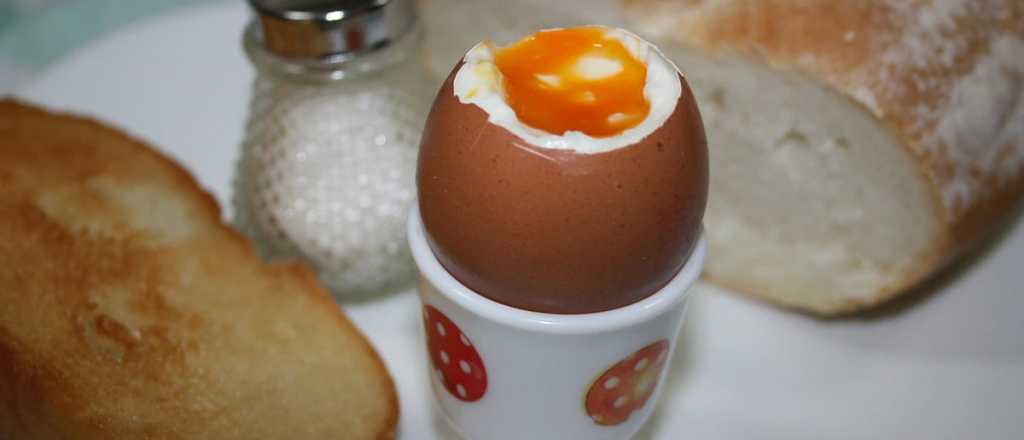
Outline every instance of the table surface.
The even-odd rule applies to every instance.
[[[143,18],[198,4],[213,3],[223,0],[0,0],[0,95],[17,92],[27,87],[33,77],[64,56],[109,33]]]

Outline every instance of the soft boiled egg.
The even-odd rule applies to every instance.
[[[578,28],[543,30],[501,48],[488,41],[474,46],[456,66],[436,97],[423,134],[417,172],[420,211],[430,246],[444,268],[468,288],[495,301],[526,310],[567,314],[598,312],[622,307],[650,296],[672,279],[685,263],[699,238],[707,195],[708,163],[705,135],[694,97],[679,71],[653,45],[624,30],[591,26]]]

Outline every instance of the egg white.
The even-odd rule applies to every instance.
[[[647,73],[643,93],[650,105],[649,113],[641,123],[616,135],[607,137],[593,137],[578,131],[568,131],[561,135],[528,126],[520,121],[512,108],[506,103],[502,86],[502,74],[494,63],[494,58],[497,47],[490,41],[482,42],[473,47],[464,57],[464,63],[456,74],[454,81],[454,93],[461,103],[476,105],[488,114],[488,121],[506,129],[531,145],[543,148],[574,151],[583,154],[603,153],[636,144],[661,127],[674,111],[681,96],[681,86],[678,69],[652,44],[625,30],[606,27],[605,36],[619,40],[633,57],[646,65]]]

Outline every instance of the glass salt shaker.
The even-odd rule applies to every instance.
[[[406,215],[415,198],[414,175],[419,139],[434,85],[417,56],[421,39],[413,0],[248,0],[255,13],[243,36],[244,49],[257,70],[247,127],[235,181],[235,224],[254,242],[259,253],[267,259],[298,258],[307,261],[336,296],[343,297],[388,291],[408,286],[415,273],[405,238]]]

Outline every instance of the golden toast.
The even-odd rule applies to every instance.
[[[293,264],[263,264],[241,236],[222,222],[217,204],[182,167],[142,143],[100,123],[71,116],[54,114],[10,100],[0,100],[0,440],[73,439],[247,439],[392,439],[399,413],[394,385],[379,356],[304,266]]]

